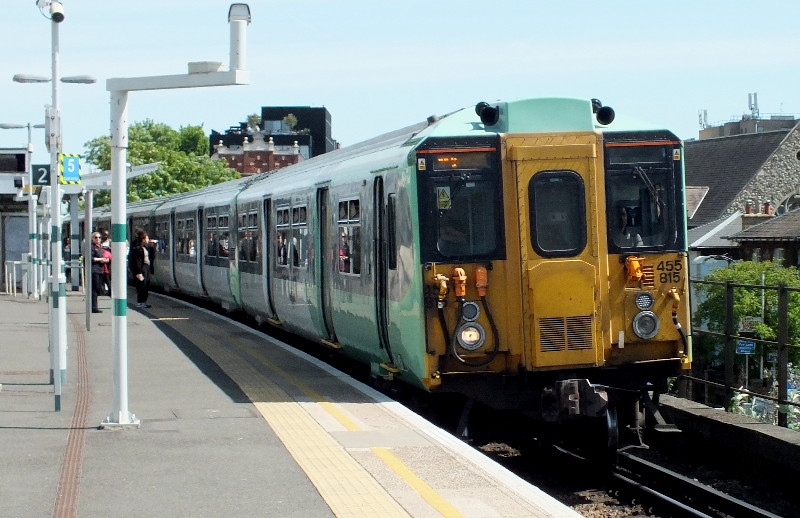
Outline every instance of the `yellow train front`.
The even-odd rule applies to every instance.
[[[582,417],[603,417],[612,425],[636,425],[642,395],[664,391],[668,378],[689,367],[690,358],[687,263],[682,144],[671,132],[614,123],[614,111],[595,100],[531,99],[515,103],[479,104],[476,108],[482,128],[496,135],[483,137],[428,138],[416,151],[416,177],[419,203],[421,271],[425,292],[427,370],[430,376],[422,380],[432,390],[459,392],[496,407],[524,410],[546,421],[566,421]]]

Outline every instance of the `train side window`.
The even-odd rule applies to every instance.
[[[338,222],[339,232],[339,249],[338,253],[339,261],[339,269],[340,273],[358,275],[361,273],[361,253],[360,212],[360,203],[358,199],[342,201],[339,204],[339,218]]]
[[[250,261],[255,262],[259,260],[258,256],[259,244],[259,233],[257,212],[253,212],[248,215],[248,230],[247,241],[249,250],[248,251],[248,256]]]
[[[288,208],[276,210],[276,251],[275,255],[276,259],[276,264],[280,266],[288,266],[288,237],[290,220]]]
[[[194,260],[196,256],[195,225],[195,221],[192,219],[187,219],[185,224],[186,242],[186,252],[190,259]]]
[[[299,268],[306,268],[308,256],[307,245],[308,228],[307,227],[307,210],[305,206],[292,207],[292,237],[291,246],[292,266]]]
[[[185,254],[185,247],[184,224],[184,220],[178,220],[177,223],[176,238],[177,236],[177,253],[179,256]]]
[[[206,230],[208,234],[207,246],[207,250],[206,254],[210,257],[217,257],[217,242],[216,238],[217,226],[217,216],[212,216],[207,218],[207,228]]]
[[[229,220],[229,216],[225,215],[220,215],[218,218],[218,232],[217,245],[219,257],[229,257],[230,249]]]
[[[528,189],[531,227],[531,243],[538,254],[547,257],[569,257],[578,255],[586,246],[587,238],[585,200],[585,189],[583,181],[579,174],[573,171],[544,171],[536,174],[531,178]]]
[[[397,268],[397,244],[396,233],[397,229],[396,212],[397,195],[393,193],[388,195],[387,212],[387,250],[388,268],[395,271]]]

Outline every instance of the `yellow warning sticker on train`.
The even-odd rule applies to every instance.
[[[424,158],[419,158],[418,161],[418,170],[422,171],[425,170],[426,170],[426,162]]]
[[[451,207],[450,186],[441,186],[436,188],[437,194],[437,204],[439,210],[449,210]]]

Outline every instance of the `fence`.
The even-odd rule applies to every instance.
[[[702,378],[695,376],[684,376],[683,381],[687,382],[692,393],[695,384],[703,384],[707,398],[709,389],[724,390],[726,400],[730,400],[735,394],[748,394],[763,399],[773,401],[777,404],[777,425],[787,427],[790,407],[800,408],[800,404],[790,401],[788,397],[789,383],[789,349],[800,347],[789,343],[789,292],[800,292],[800,288],[790,288],[784,285],[776,286],[756,285],[709,281],[690,279],[693,285],[701,284],[717,286],[724,290],[725,311],[724,316],[724,332],[717,332],[693,327],[692,332],[693,337],[704,335],[718,336],[724,340],[724,383],[718,383],[708,379],[707,373]],[[773,341],[751,336],[739,336],[734,311],[734,289],[776,290],[778,302],[777,313],[777,340]],[[736,349],[738,340],[753,342],[777,351],[776,363],[777,397],[750,391],[748,387],[741,389],[736,377],[735,366]]]

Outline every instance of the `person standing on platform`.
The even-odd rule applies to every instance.
[[[92,283],[91,298],[92,313],[103,313],[98,307],[98,302],[97,298],[99,294],[105,294],[105,290],[103,286],[103,275],[104,267],[109,260],[103,256],[102,249],[100,245],[101,236],[98,232],[92,233],[91,266]]]
[[[154,246],[150,241],[146,231],[139,229],[136,232],[136,237],[128,255],[128,267],[133,279],[133,283],[137,291],[137,307],[144,308],[150,308],[151,306],[147,301],[149,295],[150,275],[155,254]]]
[[[110,263],[112,258],[111,251],[111,242],[108,230],[101,230],[101,246],[104,257],[108,258],[110,260],[104,266],[102,282],[104,294],[110,296],[111,294],[111,265]]]

